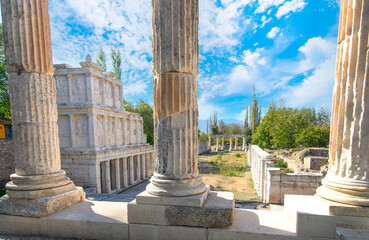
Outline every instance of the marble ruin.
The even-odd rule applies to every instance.
[[[61,167],[57,119],[57,94],[59,104],[60,128],[65,128],[60,133],[63,156],[70,153],[71,158],[62,157],[71,163],[77,159],[83,165],[96,166],[82,169],[75,174],[86,175],[101,182],[101,191],[111,191],[144,176],[142,169],[153,162],[146,160],[150,154],[150,146],[146,145],[138,116],[124,111],[121,105],[121,86],[109,73],[104,73],[87,58],[80,69],[56,65],[56,82],[52,62],[48,4],[48,0],[1,0],[6,61],[8,70],[15,153],[15,172],[6,186],[8,194],[0,199],[0,234],[85,239],[326,239],[367,239],[369,223],[369,115],[368,46],[369,38],[369,1],[342,0],[338,43],[330,144],[330,162],[328,172],[315,196],[285,195],[284,210],[265,211],[234,208],[234,194],[224,192],[213,192],[203,183],[197,167],[197,138],[198,116],[196,76],[198,72],[198,0],[176,1],[152,0],[153,33],[155,152],[155,167],[150,186],[132,202],[84,201],[84,192],[71,181]],[[267,154],[256,150],[261,163],[267,166],[270,159]],[[269,174],[271,179],[279,176],[263,171],[257,183],[261,192],[265,174]],[[80,159],[75,149],[79,149],[79,154],[96,153],[92,159],[87,155]],[[132,171],[134,165],[146,165],[140,170]],[[126,127],[130,132],[127,136],[123,134]],[[144,153],[136,149],[148,149]],[[46,218],[30,218],[52,215]]]
[[[15,150],[15,174],[11,175],[11,182],[6,184],[7,194],[0,199],[0,213],[14,215],[18,215],[34,217],[40,217],[49,215],[69,207],[85,200],[85,194],[81,188],[77,188],[61,168],[58,133],[56,95],[56,88],[53,76],[53,70],[48,5],[48,1],[37,1],[27,0],[23,1],[11,0],[3,0],[1,4],[7,70],[9,75],[9,84],[12,120],[13,124],[13,138]]]
[[[235,151],[240,150],[245,151],[247,148],[246,139],[244,135],[217,135],[211,136],[210,134],[208,145],[209,143],[209,148],[211,151],[212,142],[211,144],[211,139],[216,139],[216,146],[215,151],[217,152],[220,150],[224,151],[225,150],[225,138],[229,138],[230,145],[228,150],[231,151]],[[242,146],[240,147],[238,143],[238,138],[242,138]],[[220,148],[219,143],[219,142],[221,138],[222,144]],[[233,139],[235,139],[235,143],[233,146]]]
[[[329,169],[327,175],[322,182],[323,186],[317,189],[317,194],[322,197],[334,201],[352,205],[365,206],[369,206],[369,117],[368,113],[369,109],[369,104],[368,63],[369,65],[368,56],[369,52],[367,52],[369,28],[368,24],[369,18],[369,6],[367,1],[359,1],[354,4],[348,0],[343,0],[341,4],[341,13],[339,30],[335,78],[336,80],[334,88],[332,108],[332,116],[329,157]]]
[[[76,184],[90,188],[96,188],[98,193],[112,193],[117,192],[135,183],[147,178],[152,174],[153,162],[153,147],[146,143],[146,136],[143,131],[143,119],[138,114],[125,111],[123,105],[123,87],[121,81],[115,78],[115,73],[103,72],[103,68],[92,62],[91,58],[88,54],[85,61],[80,63],[81,68],[74,68],[66,64],[54,65],[57,95],[59,135],[62,167]]]
[[[153,177],[145,192],[137,195],[136,203],[128,206],[128,222],[135,223],[157,224],[159,220],[145,215],[158,215],[165,214],[165,220],[160,224],[167,225],[178,225],[204,227],[223,227],[231,225],[233,217],[234,205],[234,193],[209,192],[209,187],[204,184],[198,170],[198,96],[197,81],[199,52],[198,41],[199,0],[179,1],[152,0],[153,26],[153,71],[155,76],[153,83],[154,117],[156,164]],[[221,198],[229,200],[224,204],[216,202]],[[208,206],[210,201],[214,201],[212,207]]]

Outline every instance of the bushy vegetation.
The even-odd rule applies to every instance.
[[[143,124],[144,132],[147,136],[147,142],[152,145],[154,144],[154,128],[153,111],[153,107],[142,99],[140,99],[138,103],[134,104],[130,103],[131,102],[124,101],[124,106],[127,111],[136,113],[140,114],[143,119]]]
[[[283,161],[284,160],[278,160],[274,162],[274,167],[279,168],[288,168],[288,163]]]
[[[329,137],[330,131],[329,127],[330,123],[330,119],[328,111],[321,109],[317,113],[314,108],[304,108],[300,109],[283,107],[276,109],[275,104],[269,108],[268,112],[257,129],[252,139],[252,143],[257,145],[264,149],[276,149],[302,147],[326,147],[329,143]]]
[[[210,162],[213,166],[218,168],[219,170],[219,174],[226,176],[235,176],[242,177],[246,171],[247,171],[249,166],[247,164],[246,160],[242,161],[232,161],[224,160],[220,154],[218,154],[213,161]]]
[[[0,119],[9,120],[11,120],[10,105],[9,97],[8,80],[8,75],[6,71],[5,54],[3,36],[2,28],[2,24],[0,24]]]

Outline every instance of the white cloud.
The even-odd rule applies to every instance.
[[[280,28],[278,27],[273,27],[267,35],[267,38],[271,39],[275,38],[280,31]]]
[[[263,23],[259,26],[262,28],[269,22],[273,20],[272,19],[271,17],[269,18],[267,18],[264,14],[261,20],[262,22]]]
[[[242,29],[247,27],[250,23],[251,19],[247,19],[245,15],[241,15],[245,6],[254,0],[225,0],[221,1],[223,7],[216,7],[216,0],[201,0],[199,8],[200,13],[199,28],[199,36],[200,44],[204,49],[204,51],[208,51],[214,48],[225,48],[237,45],[240,42],[236,36],[238,34],[242,34]]]
[[[128,0],[96,0],[92,1],[88,0],[54,0],[49,3],[50,7],[51,27],[53,49],[54,63],[68,63],[78,67],[79,62],[84,60],[85,56],[90,53],[94,60],[100,47],[103,48],[107,56],[108,64],[108,70],[111,70],[110,55],[110,46],[116,46],[120,49],[122,57],[122,79],[125,89],[125,97],[130,97],[140,94],[148,93],[149,87],[152,77],[152,66],[151,62],[152,54],[152,47],[151,38],[152,34],[151,19],[151,3],[145,0],[138,0],[134,1]],[[138,83],[140,84],[140,90],[135,89]]]
[[[285,99],[287,104],[294,106],[313,106],[330,107],[334,82],[335,61],[336,55],[336,46],[335,39],[323,39],[319,37],[308,39],[305,45],[299,48],[299,50],[305,57],[300,61],[298,73],[303,73],[310,70],[313,70],[311,75],[305,78],[301,84],[292,87],[288,87],[281,98]]]
[[[336,44],[334,39],[323,39],[320,37],[316,37],[308,40],[305,45],[300,47],[299,51],[304,54],[304,60],[301,61],[300,64],[298,71],[301,72],[307,71],[314,68],[320,64],[321,64],[328,58],[336,54]]]
[[[252,52],[249,50],[245,50],[243,53],[243,58],[242,62],[249,66],[250,67],[254,68],[257,65],[265,65],[266,61],[266,57],[261,57],[260,51],[261,53],[262,49],[257,49],[253,52]]]
[[[278,10],[276,15],[278,19],[285,15],[289,14],[291,12],[297,12],[302,10],[308,4],[303,0],[294,0],[286,2],[278,9]]]
[[[285,0],[259,0],[258,3],[259,5],[255,12],[256,13],[263,13],[271,7],[274,6],[278,6],[284,3]]]

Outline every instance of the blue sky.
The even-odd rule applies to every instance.
[[[211,113],[216,111],[220,119],[244,119],[246,104],[252,102],[252,86],[256,87],[257,96],[266,112],[269,102],[284,99],[285,105],[296,107],[322,107],[330,109],[334,82],[334,72],[339,13],[339,0],[200,0],[200,18],[199,31],[200,53],[200,69],[198,78],[200,119],[206,119]],[[123,70],[124,98],[129,101],[135,101],[141,98],[152,103],[152,92],[151,5],[151,0],[49,0],[54,63],[68,63],[76,67],[89,53],[95,60],[100,46],[108,53],[111,46],[119,46],[123,57]]]

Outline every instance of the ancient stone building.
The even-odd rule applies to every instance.
[[[95,187],[99,193],[113,193],[148,177],[152,173],[153,147],[146,143],[146,136],[143,132],[143,119],[138,114],[125,111],[123,105],[123,87],[121,81],[115,78],[114,73],[103,72],[102,68],[91,61],[91,57],[87,56],[85,62],[80,63],[81,67],[75,68],[66,64],[54,65],[57,94],[59,135],[61,154],[62,167],[76,184],[86,187]]]

